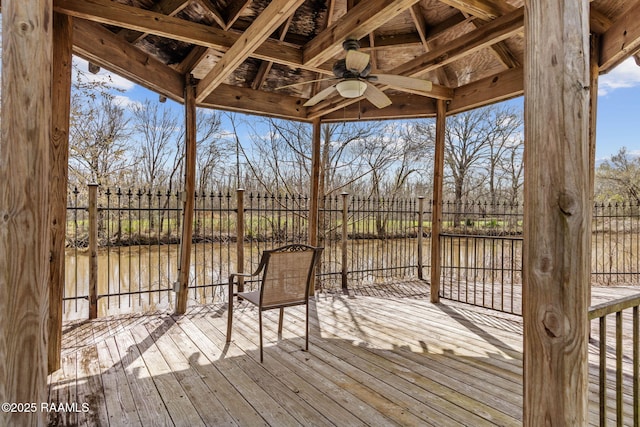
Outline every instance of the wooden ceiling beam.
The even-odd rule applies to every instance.
[[[219,109],[259,115],[264,115],[286,119],[300,121],[307,121],[306,113],[306,109],[303,105],[306,99],[282,94],[254,90],[249,88],[244,88],[222,84],[198,105],[202,107]]]
[[[273,63],[272,61],[261,61],[261,62],[253,82],[252,83],[252,88],[257,91],[265,82],[269,72],[271,70]],[[283,41],[287,33],[293,19],[293,13],[282,25],[278,31],[280,35],[278,37],[280,41]]]
[[[253,22],[219,60],[210,71],[198,84],[196,90],[196,102],[202,102],[218,86],[274,32],[302,4],[305,0],[273,0],[270,4],[259,14]]]
[[[133,46],[107,29],[100,25],[79,19],[73,19],[74,53],[85,59],[144,87],[178,102],[183,102],[184,80],[182,75],[159,61],[149,54]]]
[[[485,0],[440,0],[441,3],[447,4],[459,10],[464,13],[471,15],[486,21],[490,21],[514,10],[515,8],[503,1]]]
[[[453,114],[469,110],[516,97],[524,95],[524,73],[523,68],[516,68],[504,71],[492,76],[472,82],[454,89],[454,96],[447,109],[447,114]]]
[[[430,41],[428,39],[428,26],[426,22],[421,8],[419,4],[415,4],[410,8],[411,15],[421,40],[425,52],[429,52],[432,48]],[[449,80],[445,72],[444,68],[440,68],[436,70],[436,75],[439,83],[445,85],[449,85]]]
[[[229,5],[223,13],[224,18],[226,23],[224,27],[225,30],[229,30],[241,15],[242,11],[251,4],[252,0],[237,0],[235,1],[231,1]]]
[[[590,13],[590,27],[592,31],[598,34],[601,34],[605,32],[612,26],[613,22],[605,15],[596,9],[591,4]]]
[[[172,67],[181,74],[191,73],[192,71],[200,62],[206,55],[209,49],[203,46],[199,46],[195,45],[190,51],[184,59],[178,64],[173,65]]]
[[[521,62],[514,56],[504,41],[493,44],[490,48],[497,60],[501,62],[506,68],[517,68],[521,66]],[[480,20],[476,20],[471,23],[476,29],[481,27],[486,24]]]
[[[456,39],[416,58],[392,70],[389,74],[396,74],[408,76],[416,76],[425,72],[434,70],[474,52],[503,40],[522,30],[524,23],[523,17],[524,9],[520,8]],[[329,113],[357,102],[360,98],[346,99],[336,97],[324,101],[310,108],[308,113],[310,118],[323,117]],[[444,99],[437,91],[438,86],[434,85],[434,90],[428,96]],[[389,87],[381,87],[382,91]],[[455,91],[452,96],[455,100]],[[452,89],[446,88],[447,92]]]
[[[150,10],[167,16],[175,16],[190,4],[188,0],[162,0],[153,6]],[[117,34],[130,43],[135,43],[148,35],[148,33],[141,32],[124,28]]]
[[[303,49],[303,63],[310,66],[319,66],[328,61],[342,50],[342,44],[345,39],[352,38],[359,39],[363,38],[389,20],[393,18],[415,4],[419,0],[369,0],[355,5],[352,9],[306,44]]]
[[[242,34],[235,32],[227,31],[200,24],[193,23],[177,18],[113,2],[109,0],[55,0],[54,11],[79,18],[103,24],[118,26],[152,34],[167,38],[216,49],[222,51],[226,51],[240,39]],[[267,40],[250,55],[256,59],[266,60],[296,68],[301,68],[328,75],[332,75],[331,67],[325,67],[305,66],[302,62],[302,49],[289,43]]]
[[[211,0],[195,0],[203,7],[210,12],[212,17],[216,23],[223,29],[227,29],[226,26],[226,21],[222,15],[217,9],[215,5]]]
[[[513,54],[504,41],[495,44],[491,46],[493,52],[496,58],[507,68],[518,68],[522,66],[521,61]]]
[[[148,54],[131,45],[100,25],[79,19],[74,19],[74,53],[140,85],[183,104],[184,78],[180,73],[156,60]],[[267,115],[299,121],[306,119],[306,108],[302,105],[306,100],[301,98],[273,93],[268,93],[223,84],[198,106]],[[153,80],[148,79],[153,75]]]
[[[382,109],[379,109],[367,102],[356,103],[347,106],[323,116],[321,120],[323,123],[332,122],[363,120],[379,120],[400,119],[417,118],[434,117],[436,112],[435,100],[416,95],[407,94],[407,95],[391,95],[392,104]]]
[[[640,25],[637,24],[640,22],[640,3],[638,3],[628,11],[605,32],[602,34],[601,43],[600,70],[602,73],[606,73],[626,59],[634,54],[640,47]]]
[[[423,43],[421,35],[417,32],[391,35],[376,35],[373,47],[367,38],[360,39],[360,44],[361,50],[365,51],[373,49],[386,49],[396,47],[418,46]],[[461,14],[457,14],[446,20],[446,25],[443,23],[427,28],[425,36],[427,43],[432,43],[443,35],[447,31],[455,31],[457,27],[462,26],[474,21],[476,18],[466,18]]]
[[[508,38],[521,31],[524,24],[524,9],[520,8],[516,10],[498,18],[477,29],[463,35],[437,48],[393,69],[391,73],[409,76],[415,76],[436,69]]]

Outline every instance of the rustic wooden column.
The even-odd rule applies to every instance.
[[[446,104],[444,100],[437,100],[436,121],[436,126],[433,187],[432,206],[431,249],[431,275],[430,298],[432,303],[438,303],[439,299],[441,268],[441,253],[440,238],[442,215],[443,179],[444,171],[444,152],[446,121]]]
[[[589,86],[590,90],[589,117],[589,152],[590,194],[591,202],[593,205],[595,170],[596,148],[596,132],[599,77],[600,36],[596,34],[590,34],[590,82]]]
[[[181,240],[180,263],[178,283],[178,291],[176,297],[176,305],[175,314],[182,314],[186,313],[187,303],[189,278],[192,243],[193,224],[195,204],[196,147],[196,115],[195,84],[191,75],[187,75],[185,86],[185,125],[186,129],[185,134],[185,177],[183,197],[183,219]]]
[[[49,191],[50,195],[49,220],[51,227],[49,293],[48,372],[54,372],[60,368],[61,351],[63,298],[65,279],[65,250],[69,139],[70,98],[72,59],[72,17],[54,12],[53,19],[52,93],[52,118],[50,155],[50,168]]]
[[[320,118],[313,119],[312,148],[312,159],[310,183],[310,198],[308,224],[309,245],[318,246],[318,229],[319,207],[319,187],[320,165],[321,126]],[[311,288],[311,295],[315,294],[315,277],[312,277]]]
[[[591,34],[590,39],[590,82],[589,86],[590,90],[589,115],[589,190],[590,216],[592,219],[594,204],[595,178],[596,144],[597,103],[598,99],[599,75],[600,40],[600,36],[596,34]],[[591,286],[588,287],[588,304],[591,305]],[[591,245],[591,232],[589,236],[590,241],[589,245]]]
[[[588,375],[587,350],[589,325],[587,316],[591,250],[589,236],[591,231],[589,169],[589,2],[570,0],[525,0],[525,37],[526,41],[524,88],[525,98],[525,162],[523,280],[524,351],[524,426],[557,425],[588,425]]]
[[[0,145],[0,402],[47,402],[47,339],[50,232],[49,221],[49,155],[51,120],[51,57],[52,35],[52,0],[2,0],[2,135]],[[0,411],[0,425],[46,425],[46,412],[13,413]]]

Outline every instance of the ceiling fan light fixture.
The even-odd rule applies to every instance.
[[[368,85],[363,81],[356,79],[349,79],[337,83],[336,88],[340,95],[345,98],[357,98],[363,95]]]

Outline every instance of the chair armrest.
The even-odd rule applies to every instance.
[[[231,283],[235,277],[252,277],[256,275],[254,272],[253,274],[247,273],[234,273],[229,276],[229,283]]]

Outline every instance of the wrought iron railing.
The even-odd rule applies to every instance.
[[[173,303],[173,286],[178,274],[182,209],[181,195],[174,191],[99,189],[96,194],[97,264],[96,269],[89,268],[89,193],[86,188],[70,190],[67,223],[65,310],[67,317],[83,317],[89,308],[89,284],[94,284],[101,315],[166,307]],[[319,290],[328,292],[376,286],[394,280],[430,278],[431,242],[431,201],[420,198],[392,198],[374,199],[343,194],[327,197],[320,202],[319,244],[325,247],[317,272]],[[263,250],[290,243],[307,242],[309,201],[307,196],[233,191],[223,192],[199,191],[196,195],[193,242],[190,270],[189,299],[198,303],[220,300],[230,273],[239,270],[254,271]],[[521,314],[522,260],[522,206],[517,204],[468,202],[460,204],[444,202],[442,212],[440,297],[516,314]],[[638,205],[595,205],[593,243],[593,283],[626,284],[640,282],[640,222]],[[243,229],[238,230],[238,216],[243,215]],[[424,282],[425,294],[430,286]]]
[[[597,394],[599,421],[600,426],[610,425],[614,423],[618,426],[629,425],[640,426],[640,294],[596,305],[589,309],[589,320],[597,324],[596,333],[592,333],[591,340],[590,353],[597,355],[598,373],[598,387]],[[608,323],[614,317],[615,323]]]

